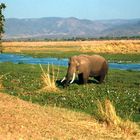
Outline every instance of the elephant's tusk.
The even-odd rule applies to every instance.
[[[73,83],[74,79],[75,81],[75,73],[73,73],[73,77],[71,81],[70,80],[70,84]]]
[[[61,81],[61,84],[65,79],[66,81],[66,77],[64,77]]]

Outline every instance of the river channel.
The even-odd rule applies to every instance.
[[[68,64],[68,59],[64,59],[52,58],[36,58],[24,55],[10,54],[0,54],[0,62],[11,62],[17,64],[23,64],[21,63],[30,64],[51,64],[63,66],[67,66]],[[140,63],[109,63],[109,68],[114,69],[129,70],[136,70],[140,71]]]

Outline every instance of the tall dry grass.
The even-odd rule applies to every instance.
[[[4,53],[5,52],[22,52],[31,51],[38,52],[38,51],[43,53],[45,51],[66,51],[75,51],[86,52],[103,53],[124,53],[122,54],[129,53],[140,53],[140,40],[107,40],[105,41],[59,41],[41,42],[3,42]]]
[[[89,52],[104,53],[118,53],[122,54],[131,53],[140,53],[140,41],[128,40],[123,41],[125,40],[118,41],[118,40],[116,41],[105,41],[95,42],[93,43],[92,41],[92,44],[86,43],[81,45],[80,51],[85,52]]]
[[[59,72],[59,68],[58,68],[56,76],[54,71],[54,67],[53,64],[50,72],[50,67],[48,63],[47,71],[46,73],[42,66],[40,63],[40,67],[42,71],[42,76],[41,74],[43,85],[43,89],[42,87],[41,91],[56,92],[60,92],[60,91],[56,85],[56,81],[58,77]],[[51,74],[52,72],[52,76]]]
[[[3,76],[4,75],[0,76],[0,90],[4,88],[3,87],[2,80]]]
[[[118,116],[117,116],[115,108],[110,101],[111,100],[107,100],[106,98],[105,103],[103,106],[102,103],[98,100],[97,102],[99,117],[101,121],[106,122],[107,125],[116,129],[119,129],[125,133],[123,134],[130,135],[137,134],[139,129],[137,124],[135,124],[135,123],[128,120],[126,120],[126,121],[122,119]]]

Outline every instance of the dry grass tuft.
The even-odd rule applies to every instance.
[[[0,89],[3,89],[4,88],[2,82],[3,75],[1,76],[0,77]]]
[[[2,83],[2,78],[8,74],[10,73],[6,73],[6,74],[0,76],[0,89],[3,89],[4,87]]]
[[[43,82],[44,85],[42,89],[41,90],[41,91],[56,92],[60,92],[60,91],[56,85],[56,81],[58,77],[59,71],[59,67],[58,69],[56,77],[55,78],[54,67],[52,64],[52,73],[51,71],[52,75],[51,77],[50,72],[50,68],[48,63],[48,66],[47,71],[46,73],[41,65],[40,63],[40,67],[42,71],[42,75],[41,75]]]
[[[122,131],[127,135],[134,135],[138,133],[138,127],[135,123],[128,120],[125,121],[123,120],[118,116],[117,115],[115,109],[115,108],[110,101],[111,100],[105,100],[105,104],[104,108],[103,106],[99,100],[98,101],[98,109],[100,117],[100,120],[107,123],[107,125],[116,129],[121,129],[121,131]]]

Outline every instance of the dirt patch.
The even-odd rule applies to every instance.
[[[99,124],[95,119],[90,116],[87,115],[87,114],[75,112],[64,109],[53,107],[43,107],[27,102],[21,100],[15,97],[1,93],[0,94],[0,139],[9,140],[13,139],[18,140],[32,140],[37,139],[41,140],[48,139],[74,139],[72,140],[79,139],[87,139],[92,140],[90,139],[99,140],[105,139],[109,140],[126,139],[128,138],[133,139],[138,139],[140,135],[139,134],[131,136],[128,136],[119,130],[114,130],[111,128],[106,128],[108,127],[104,124]]]

